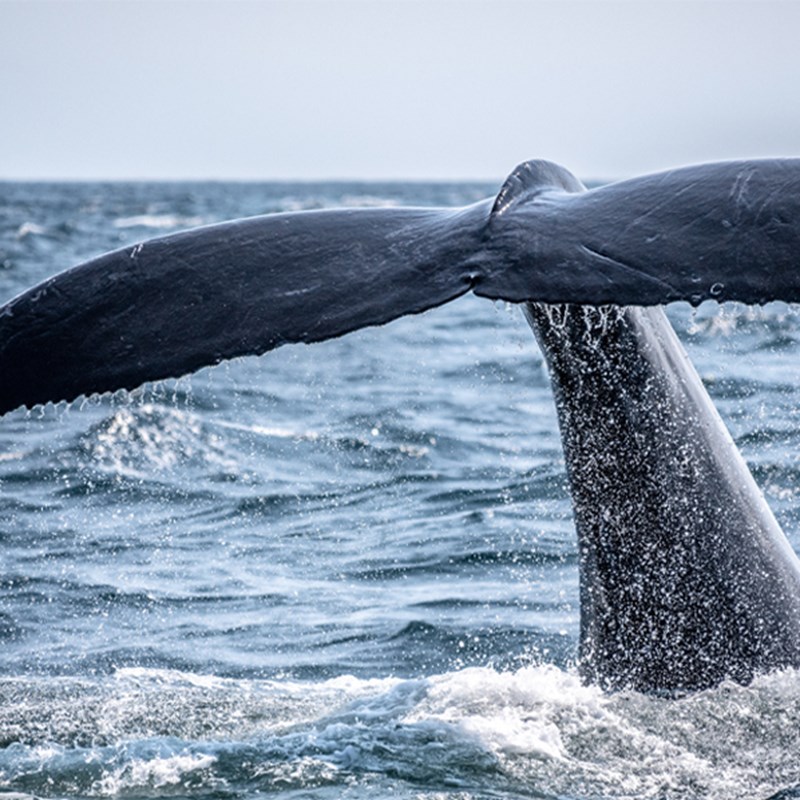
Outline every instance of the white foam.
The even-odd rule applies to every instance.
[[[178,686],[182,684],[207,689],[214,689],[223,688],[235,682],[230,680],[212,675],[197,674],[177,670],[137,667],[126,667],[117,669],[114,673],[114,679],[120,682],[153,683],[164,685]]]
[[[193,753],[183,753],[175,755],[145,759],[134,759],[109,772],[93,785],[93,794],[114,796],[124,792],[128,793],[137,788],[161,789],[167,787],[181,785],[190,774],[211,767],[217,759],[213,755]]]
[[[16,235],[18,239],[22,239],[32,235],[42,235],[46,233],[46,228],[33,222],[26,222],[19,226]]]
[[[575,675],[550,666],[524,668],[514,672],[499,672],[485,668],[472,668],[431,679],[425,699],[406,716],[405,721],[411,723],[434,719],[457,726],[467,735],[477,739],[493,754],[523,754],[559,759],[567,757],[556,719],[560,709],[582,707],[584,713],[594,717],[605,715],[605,698],[596,688],[583,686]]]
[[[768,796],[800,782],[800,673],[792,669],[760,678],[747,687],[730,684],[679,699],[656,698],[631,692],[610,695],[581,683],[576,673],[545,665],[510,671],[473,668],[416,679],[339,677],[325,681],[245,680],[162,669],[124,668],[111,681],[73,683],[44,693],[33,685],[23,693],[31,699],[25,709],[7,709],[8,723],[20,730],[20,740],[38,739],[38,745],[10,747],[0,768],[15,787],[15,778],[36,773],[58,775],[78,758],[102,768],[101,776],[92,775],[95,793],[105,795],[170,786],[214,788],[222,778],[216,772],[220,754],[258,751],[264,755],[240,762],[237,780],[260,780],[264,788],[303,789],[329,781],[360,780],[359,775],[403,775],[431,786],[454,780],[468,785],[475,775],[521,795],[533,789],[546,795],[733,800]],[[50,741],[107,741],[107,745],[76,752]]]

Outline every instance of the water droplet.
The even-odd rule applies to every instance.
[[[713,297],[717,297],[721,295],[725,286],[721,283],[717,282],[712,285],[710,289],[710,293]]]

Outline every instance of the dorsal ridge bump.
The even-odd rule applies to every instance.
[[[579,179],[566,169],[552,162],[539,159],[534,159],[519,164],[508,176],[497,195],[491,211],[490,219],[501,216],[513,207],[530,201],[545,191],[552,190],[573,193],[585,191],[585,188]]]

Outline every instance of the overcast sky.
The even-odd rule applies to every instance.
[[[685,163],[743,157],[800,155],[800,2],[705,0],[630,0],[626,2],[557,0],[104,0],[0,0],[0,178],[477,178],[500,179],[518,162],[536,156],[558,161],[585,178],[621,177]]]

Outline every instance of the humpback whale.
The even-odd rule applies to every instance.
[[[520,304],[544,352],[554,391],[578,535],[581,612],[579,668],[585,679],[613,690],[673,691],[706,688],[727,679],[746,683],[759,671],[800,665],[800,563],[779,527],[661,308],[668,302],[800,300],[800,158],[706,164],[623,181],[588,191],[568,170],[546,161],[526,161],[513,171],[496,196],[463,208],[386,208],[330,210],[267,215],[193,229],[122,248],[65,271],[0,306],[0,415],[21,407],[136,387],[147,381],[176,377],[236,356],[262,353],[288,342],[317,342],[438,306],[468,292]]]

